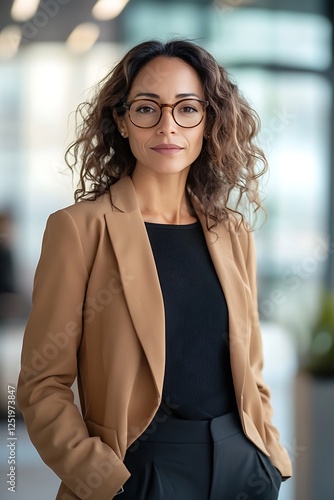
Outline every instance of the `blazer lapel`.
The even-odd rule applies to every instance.
[[[124,177],[111,187],[111,194],[113,202],[117,207],[118,211],[113,211],[105,215],[107,227],[118,263],[126,300],[136,331],[150,366],[158,395],[161,396],[165,365],[165,321],[163,300],[158,276],[153,255],[143,219],[140,211],[134,187],[130,177]]]
[[[237,395],[238,404],[241,400],[241,396],[243,391],[250,334],[249,313],[245,290],[245,286],[238,271],[233,254],[233,250],[231,238],[231,232],[228,228],[228,222],[222,224],[213,230],[216,234],[210,232],[206,227],[205,217],[200,210],[199,205],[194,203],[195,208],[203,229],[207,244],[217,275],[222,287],[227,303],[229,314],[229,333],[227,341],[229,342],[231,365],[235,390]]]

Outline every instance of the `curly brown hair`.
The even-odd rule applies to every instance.
[[[228,219],[231,211],[237,214],[240,221],[244,221],[244,216],[239,210],[245,200],[254,213],[262,207],[258,188],[259,178],[267,169],[267,162],[264,153],[255,143],[255,138],[259,130],[260,121],[258,115],[241,95],[237,86],[231,81],[227,72],[204,48],[188,40],[172,39],[166,43],[156,40],[146,41],[134,47],[124,56],[97,86],[97,90],[94,98],[79,105],[76,112],[81,124],[77,126],[77,140],[66,150],[65,159],[72,172],[77,165],[81,163],[79,184],[75,194],[75,202],[85,199],[93,200],[108,191],[111,186],[124,176],[131,175],[135,168],[136,160],[130,149],[129,142],[122,139],[114,117],[115,110],[119,116],[127,111],[121,106],[126,102],[134,80],[139,71],[152,59],[159,56],[180,58],[195,69],[202,83],[205,97],[209,104],[206,114],[206,132],[201,153],[191,166],[187,179],[187,191],[189,196],[194,195],[199,199],[206,218],[207,227],[211,229],[224,219]]]

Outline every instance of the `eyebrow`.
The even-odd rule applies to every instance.
[[[139,97],[147,97],[151,98],[160,99],[160,96],[156,94],[152,93],[139,93],[133,98],[135,99]],[[195,93],[181,93],[174,96],[177,98],[183,98],[192,97],[196,97],[199,99],[201,98]]]

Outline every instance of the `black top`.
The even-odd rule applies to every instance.
[[[187,419],[198,420],[211,419],[235,410],[236,404],[230,365],[228,330],[228,310],[223,291],[215,271],[207,246],[200,222],[184,225],[175,225],[151,223],[145,222],[156,264],[164,301],[166,326],[166,364],[163,391],[163,401],[178,416]]]

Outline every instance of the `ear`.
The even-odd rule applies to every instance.
[[[113,117],[117,125],[119,132],[123,138],[127,138],[128,136],[128,131],[124,114],[123,116],[119,116],[116,111],[115,109],[113,112]]]
[[[207,128],[207,125],[205,125],[204,134],[203,132],[203,137],[206,141],[207,140],[210,138],[210,134]]]

